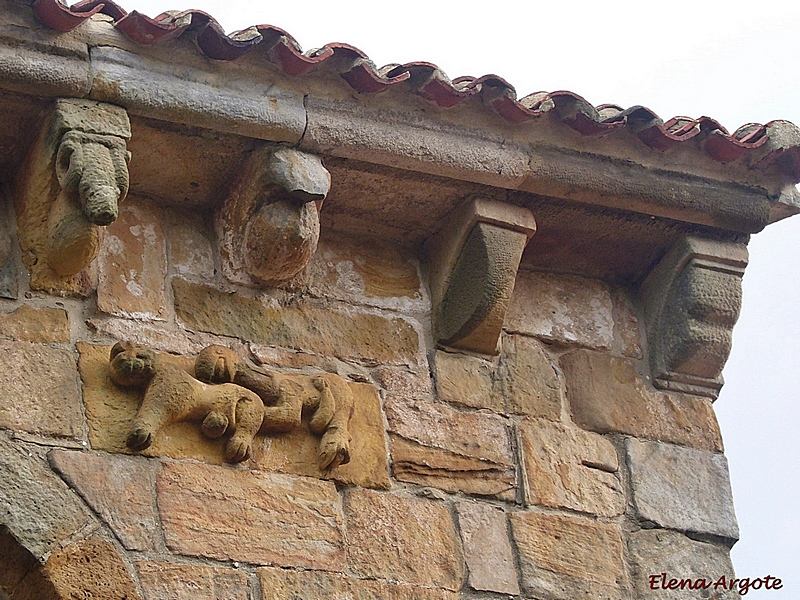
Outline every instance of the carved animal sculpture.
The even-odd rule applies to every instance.
[[[253,439],[261,427],[264,411],[262,401],[256,393],[234,384],[208,385],[199,381],[178,366],[163,361],[150,349],[126,342],[119,342],[112,347],[110,354],[111,379],[118,385],[125,387],[145,387],[143,401],[133,422],[126,441],[128,447],[134,450],[142,450],[150,446],[156,433],[168,424],[181,421],[202,421],[201,431],[207,438],[216,439],[228,434],[232,435],[225,446],[225,459],[230,462],[240,462],[250,457]]]
[[[290,432],[301,425],[303,411],[310,416],[309,427],[313,434],[321,435],[318,464],[323,471],[350,462],[349,422],[353,412],[352,394],[346,381],[334,373],[315,376],[285,374],[272,371],[255,370],[233,351],[221,346],[213,345],[203,349],[195,361],[195,375],[199,380],[210,383],[234,383],[257,393],[264,405],[264,417],[260,431],[269,433]]]

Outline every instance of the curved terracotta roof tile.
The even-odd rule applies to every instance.
[[[568,91],[540,92],[518,99],[515,88],[499,76],[461,77],[451,81],[434,63],[418,62],[376,68],[367,55],[353,46],[337,43],[304,53],[294,38],[282,29],[269,25],[260,25],[227,35],[214,18],[202,11],[165,12],[153,19],[135,11],[128,13],[110,0],[83,0],[68,8],[57,0],[36,0],[33,5],[36,16],[46,25],[58,31],[70,31],[98,12],[111,16],[117,29],[136,43],[150,45],[178,37],[188,30],[198,31],[197,44],[205,55],[213,60],[232,61],[259,45],[269,60],[290,76],[300,76],[311,72],[323,65],[337,72],[358,93],[378,94],[404,81],[411,92],[445,109],[453,107],[477,95],[503,119],[517,125],[553,111],[561,121],[584,136],[600,136],[625,127],[650,149],[663,152],[694,138],[715,161],[726,163],[743,159],[748,166],[758,168],[776,167],[795,182],[800,181],[800,129],[786,121],[774,121],[765,125],[749,123],[730,135],[716,120],[707,118],[674,117],[665,122],[647,107],[635,106],[627,109],[614,105],[593,106],[579,95]]]

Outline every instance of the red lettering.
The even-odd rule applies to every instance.
[[[729,583],[729,587],[728,588],[729,590],[733,590],[735,586],[737,581],[739,581],[740,580],[736,578],[732,578]]]
[[[782,580],[779,578],[775,578],[772,589],[782,589],[783,585],[782,584]]]
[[[750,586],[750,582],[749,578],[744,578],[739,581],[739,592],[738,590],[739,595],[743,596],[747,594]]]
[[[678,585],[678,580],[674,578],[671,578],[668,583],[666,587],[666,589],[677,589]]]
[[[711,582],[709,579],[708,581],[704,578],[699,578],[695,580],[693,589],[706,589],[711,586]]]
[[[649,585],[651,590],[658,589],[657,582],[658,578],[660,577],[664,578],[662,577],[666,574],[656,575],[650,575],[649,578]]]
[[[721,586],[724,590],[728,589],[726,577],[723,574],[714,584],[714,588],[717,589],[717,587]]]

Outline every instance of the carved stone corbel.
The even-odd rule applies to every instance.
[[[302,271],[316,250],[320,232],[319,209],[330,188],[331,177],[318,157],[291,148],[266,146],[255,151],[249,156],[216,218],[217,235],[220,243],[223,273],[231,282],[251,286],[279,284],[290,279]]]
[[[129,180],[127,165],[130,157],[125,145],[131,134],[127,113],[120,107],[88,100],[59,99],[48,117],[18,174],[15,204],[23,262],[31,274],[31,289],[62,293],[88,293],[86,278],[80,274],[97,256],[100,240],[100,227],[108,225],[118,217],[118,205],[127,195]]]
[[[535,219],[528,209],[489,199],[476,198],[454,211],[444,226],[425,243],[425,251],[432,297],[434,334],[438,343],[455,348],[491,355],[499,353],[497,346],[509,300],[513,291],[517,271],[523,250],[536,230]]]
[[[716,241],[687,236],[674,246],[653,270],[641,286],[640,293],[644,305],[650,361],[654,385],[662,389],[673,390],[716,398],[723,384],[722,371],[732,346],[732,331],[739,315],[742,294],[741,281],[748,259],[747,248],[742,244]]]

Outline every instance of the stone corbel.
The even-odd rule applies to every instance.
[[[320,232],[319,209],[330,188],[331,179],[320,158],[291,148],[266,146],[253,152],[246,161],[222,207],[216,215],[216,227],[224,275],[233,283],[254,286],[279,284],[289,280],[301,272],[316,250]]]
[[[118,205],[127,195],[129,180],[127,165],[130,157],[125,145],[131,134],[129,120],[125,110],[116,106],[87,100],[59,99],[48,116],[18,175],[15,205],[23,262],[31,274],[31,289],[62,293],[86,293],[86,277],[80,274],[97,257],[100,241],[100,228],[113,222],[118,216]]]
[[[656,387],[716,398],[723,384],[722,371],[732,346],[732,331],[739,315],[742,293],[741,280],[749,258],[744,244],[715,241],[688,236],[674,246],[648,276],[640,290],[645,312],[649,353],[653,382]]]
[[[425,251],[432,297],[434,336],[440,345],[491,355],[498,354],[498,342],[507,308],[513,289],[522,252],[536,229],[534,217],[528,209],[489,199],[475,198],[452,213],[444,226],[425,243]]]

